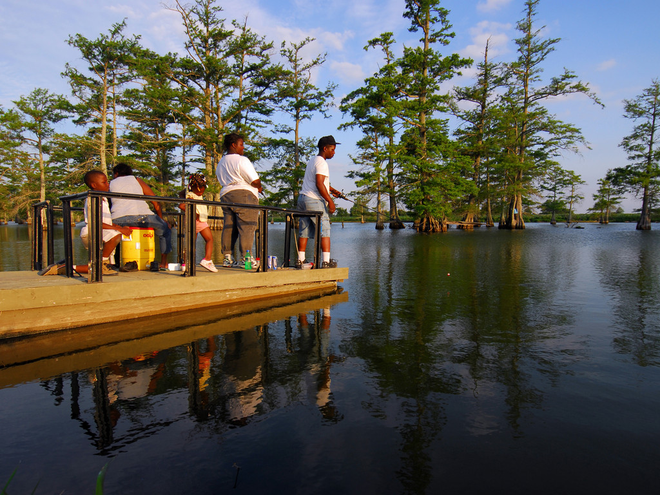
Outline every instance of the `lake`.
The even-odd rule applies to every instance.
[[[38,482],[37,493],[93,493],[98,471],[108,462],[104,493],[297,493],[304,494],[427,493],[536,493],[658,493],[660,476],[660,230],[637,232],[634,224],[586,225],[583,230],[532,223],[524,232],[489,229],[422,236],[412,231],[376,231],[373,224],[332,224],[332,256],[351,270],[342,295],[284,305],[272,313],[259,309],[247,320],[207,311],[190,316],[191,321],[160,319],[164,336],[177,336],[176,345],[125,342],[112,349],[91,349],[84,356],[59,358],[57,375],[49,377],[44,363],[25,363],[30,372],[0,368],[0,486],[17,470],[8,492],[29,494]],[[29,268],[29,243],[26,226],[1,226],[0,231],[0,270]],[[273,254],[281,254],[282,225],[271,225]]]

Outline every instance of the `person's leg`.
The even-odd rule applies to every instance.
[[[329,267],[330,259],[330,226],[328,209],[326,204],[324,202],[323,209],[323,214],[321,218],[321,247],[322,255],[321,268],[327,263]]]
[[[167,255],[172,251],[171,234],[171,230],[167,222],[156,215],[146,215],[144,222],[145,227],[154,228],[154,234],[159,237],[161,255],[160,268],[167,268]]]
[[[121,240],[121,233],[115,236],[110,239],[104,243],[102,253],[104,259],[109,258],[112,253]]]
[[[315,228],[315,222],[309,217],[304,216],[299,218],[299,228],[298,251],[298,264],[304,262],[307,244],[310,237],[314,238]],[[301,194],[298,198],[297,206],[299,211],[305,211],[314,210],[314,200],[306,196]]]
[[[223,207],[223,211],[224,217],[222,234],[221,235],[221,248],[222,252],[225,257],[231,256],[232,252],[232,233],[234,229],[234,225],[235,217],[233,210],[229,207]],[[224,202],[228,202],[222,200],[226,197],[224,195],[220,200]]]
[[[211,231],[209,227],[207,227],[200,231],[201,236],[206,241],[205,248],[205,254],[204,259],[208,260],[212,260],[213,244],[213,239]]]
[[[245,258],[248,250],[252,250],[254,240],[254,236],[258,222],[259,210],[255,209],[240,208],[236,210],[237,220],[236,225],[238,233],[238,240],[241,257]],[[237,197],[235,202],[245,204],[258,204],[258,199],[248,191],[240,190],[235,192]]]

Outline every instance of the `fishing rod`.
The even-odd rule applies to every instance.
[[[362,207],[367,209],[373,212],[378,214],[382,214],[382,212],[378,212],[378,210],[360,203],[357,203],[346,196],[343,191],[339,192],[338,190],[339,193],[338,198],[341,199],[348,201],[354,204],[354,205]]]

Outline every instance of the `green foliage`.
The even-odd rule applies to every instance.
[[[306,163],[317,151],[316,140],[310,137],[302,138],[301,127],[305,120],[310,120],[315,113],[326,117],[333,98],[333,93],[337,85],[330,82],[324,90],[320,89],[311,82],[313,72],[325,62],[326,54],[319,55],[307,61],[303,58],[300,52],[315,40],[308,37],[297,43],[282,43],[280,54],[287,64],[279,83],[279,108],[292,123],[278,126],[275,130],[280,135],[289,136],[293,134],[292,138],[271,138],[266,141],[267,157],[274,161],[270,171],[264,174],[264,182],[271,187],[266,200],[271,204],[295,207],[304,176]]]
[[[518,49],[518,60],[503,66],[506,90],[501,101],[500,129],[506,140],[503,148],[507,158],[501,162],[506,180],[505,192],[509,200],[506,218],[501,227],[513,229],[524,228],[523,211],[523,197],[534,193],[534,182],[543,176],[551,160],[564,150],[578,152],[578,146],[586,143],[579,129],[552,116],[542,104],[551,98],[573,94],[583,94],[601,104],[585,83],[576,80],[575,74],[565,69],[563,73],[550,79],[550,83],[544,84],[541,78],[543,63],[554,50],[559,38],[541,39],[542,28],[536,28],[535,21],[539,0],[526,0],[523,19],[516,24],[521,36],[515,40]]]
[[[607,179],[620,192],[629,191],[642,197],[641,213],[637,228],[641,230],[651,230],[650,212],[660,184],[660,147],[658,143],[660,139],[660,80],[652,80],[651,86],[643,90],[641,94],[631,100],[624,100],[624,116],[636,122],[632,133],[624,138],[619,145],[627,152],[629,164],[624,167],[616,168],[608,174]]]
[[[90,40],[79,34],[69,37],[68,44],[80,51],[81,58],[88,64],[88,72],[82,72],[67,63],[62,75],[69,80],[73,95],[76,100],[75,111],[78,115],[74,122],[82,126],[90,126],[87,132],[89,137],[95,145],[99,159],[99,169],[107,174],[107,158],[113,163],[118,153],[118,117],[121,93],[124,86],[135,77],[129,66],[139,45],[139,35],[128,39],[122,34],[127,24],[123,21],[112,25],[108,35],[102,34],[95,40]],[[107,144],[110,133],[110,150]]]

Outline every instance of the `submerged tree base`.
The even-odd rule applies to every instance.
[[[441,221],[435,218],[431,217],[425,217],[421,219],[415,220],[414,227],[418,232],[423,233],[429,233],[446,232],[448,227],[448,226],[445,220]]]

